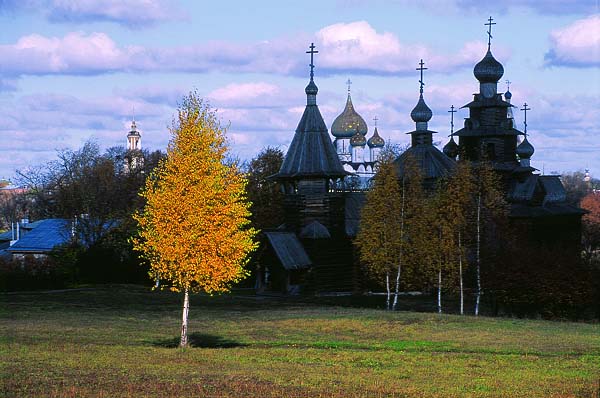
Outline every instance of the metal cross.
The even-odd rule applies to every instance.
[[[531,108],[528,108],[528,107],[527,103],[524,103],[524,105],[522,109],[519,109],[525,112],[524,113],[524,130],[525,138],[527,135],[527,111],[531,110]]]
[[[506,80],[507,87],[507,91],[510,91],[510,86],[511,82],[512,81]]]
[[[305,52],[311,54],[311,62],[309,65],[311,69],[310,74],[311,80],[313,79],[314,75],[314,59],[313,57],[315,53],[317,53],[319,52],[314,50],[315,48],[314,43],[311,43],[310,47],[310,51]]]
[[[497,23],[493,23],[493,18],[490,16],[488,20],[488,23],[484,24],[484,25],[488,26],[488,32],[487,32],[489,37],[488,38],[488,49],[490,48],[491,44],[491,40],[492,36],[491,32],[492,28],[492,25],[494,25]]]
[[[377,121],[380,120],[376,117],[378,116],[376,116],[373,118],[375,127],[377,127]]]
[[[424,83],[423,80],[423,71],[429,69],[422,66],[425,64],[421,58],[419,65],[420,65],[420,67],[415,69],[420,71],[420,79],[419,81],[420,85],[420,89],[421,95],[423,92]]]
[[[451,113],[451,136],[453,133],[454,124],[453,121],[454,113],[458,112],[457,111],[453,105],[451,105],[451,109],[447,112]]]
[[[352,82],[349,77],[346,83],[348,87],[348,93],[350,93],[350,89]]]

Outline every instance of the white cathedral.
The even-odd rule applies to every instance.
[[[374,118],[375,124],[373,134],[368,140],[366,137],[368,132],[368,128],[366,123],[362,116],[355,111],[350,94],[350,87],[348,87],[348,93],[346,105],[342,113],[336,117],[331,127],[331,133],[335,138],[333,143],[344,170],[352,174],[349,179],[351,189],[364,189],[369,187],[370,181],[375,173],[375,166],[385,142],[379,134],[377,127],[377,118]]]

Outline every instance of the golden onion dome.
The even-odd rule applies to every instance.
[[[384,146],[385,142],[382,137],[379,136],[377,127],[375,127],[373,136],[369,138],[368,142],[367,140],[367,145],[372,148],[379,148]]]
[[[339,138],[349,138],[354,136],[357,131],[364,136],[367,134],[368,129],[365,121],[355,110],[353,106],[350,94],[348,94],[346,105],[344,110],[334,121],[331,127],[331,132],[334,137]]]

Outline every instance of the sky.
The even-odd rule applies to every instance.
[[[86,140],[94,140],[103,148],[124,144],[133,116],[141,133],[143,148],[164,150],[170,138],[169,130],[179,102],[192,90],[208,101],[227,128],[232,155],[249,160],[267,145],[287,150],[306,103],[305,89],[309,74],[308,46],[313,41],[319,53],[315,55],[315,81],[319,88],[317,102],[328,127],[345,106],[348,79],[352,79],[351,93],[355,109],[367,122],[371,136],[375,117],[381,137],[399,145],[410,142],[406,132],[415,129],[409,114],[419,98],[419,60],[426,62],[424,98],[433,111],[430,129],[440,132],[433,139],[443,147],[450,131],[450,106],[460,107],[470,102],[478,87],[472,68],[485,54],[488,39],[486,21],[491,15],[494,19],[491,49],[506,71],[498,86],[503,93],[509,79],[517,127],[523,131],[523,102],[531,108],[527,115],[529,140],[535,147],[531,165],[548,174],[590,169],[593,176],[600,177],[600,0],[431,0],[425,1],[393,0],[214,1],[178,0],[0,0],[0,178],[11,179],[17,171],[55,159],[58,149],[78,149]],[[461,108],[455,115],[455,128],[460,128],[469,111]]]

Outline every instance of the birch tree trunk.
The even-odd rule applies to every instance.
[[[391,309],[391,305],[390,301],[391,297],[390,280],[390,275],[389,271],[387,272],[386,273],[386,286],[387,294],[386,305],[386,309],[389,310]]]
[[[392,309],[394,311],[396,310],[399,292],[399,287],[401,275],[401,271],[403,259],[403,243],[401,242],[398,268],[397,270],[395,290],[394,299]],[[402,182],[402,192],[401,215],[401,221],[400,236],[403,241],[404,235],[405,201],[405,180],[403,177]]]
[[[187,332],[188,326],[189,301],[189,294],[188,289],[185,289],[184,296],[183,310],[182,319],[181,336],[180,347],[187,347],[188,343],[188,336]]]
[[[441,266],[438,272],[438,298],[437,296],[438,302],[438,313],[442,313],[441,291],[442,277],[442,273]]]
[[[464,316],[464,302],[463,281],[462,256],[462,250],[461,233],[459,230],[458,235],[459,259],[459,276],[460,298],[460,314]]]
[[[481,192],[479,192],[477,200],[477,208],[476,231],[476,283],[477,281],[476,292],[475,316],[478,316],[479,312],[479,308],[481,293],[481,260],[480,258],[481,240]]]

